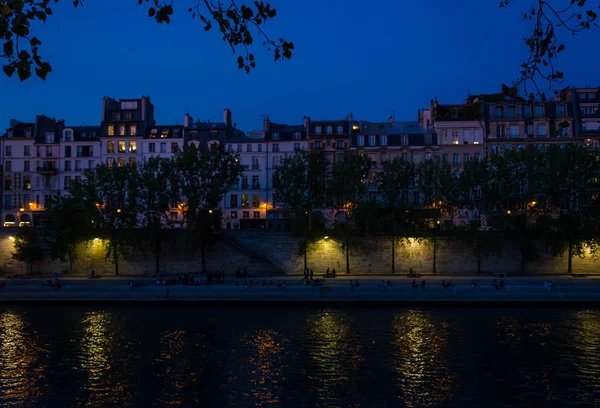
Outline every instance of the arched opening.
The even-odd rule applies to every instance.
[[[19,227],[27,227],[31,226],[31,218],[29,214],[22,214],[20,217]]]
[[[4,227],[13,227],[16,225],[15,222],[15,216],[11,214],[8,214],[5,216]]]

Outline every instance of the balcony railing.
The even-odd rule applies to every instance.
[[[38,173],[43,174],[56,174],[57,172],[57,168],[53,167],[38,167],[37,170]]]

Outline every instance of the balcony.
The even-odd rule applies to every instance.
[[[37,171],[39,174],[48,175],[52,175],[57,174],[57,168],[53,167],[39,167],[38,166]]]

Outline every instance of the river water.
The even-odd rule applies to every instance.
[[[0,407],[140,407],[163,406],[198,407],[470,407],[552,407],[600,405],[600,311],[582,309],[415,308],[303,307],[221,307],[132,307],[34,306],[0,308]]]

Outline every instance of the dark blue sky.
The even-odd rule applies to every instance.
[[[36,23],[35,32],[43,41],[43,55],[51,61],[54,70],[45,81],[30,79],[24,83],[0,75],[0,129],[7,127],[9,118],[32,120],[37,113],[65,119],[72,125],[99,123],[101,96],[121,98],[149,95],[156,106],[156,121],[163,124],[181,123],[188,106],[194,118],[221,120],[223,107],[232,108],[234,121],[245,131],[262,128],[261,115],[268,113],[274,122],[301,123],[304,114],[316,119],[336,119],[352,112],[356,118],[376,121],[387,119],[393,109],[397,120],[415,120],[417,109],[426,106],[434,96],[444,103],[461,102],[468,93],[486,93],[499,91],[501,82],[509,83],[519,74],[519,65],[527,53],[521,40],[528,29],[521,16],[530,1],[515,2],[509,9],[498,9],[498,0],[429,0],[409,1],[387,0],[272,0],[279,16],[265,27],[275,38],[282,36],[297,46],[291,61],[273,63],[270,55],[258,48],[253,51],[258,58],[257,68],[248,75],[237,69],[236,59],[216,31],[205,34],[201,22],[192,20],[186,11],[192,0],[176,0],[176,14],[171,25],[157,25],[134,0],[86,0],[83,8],[73,8],[71,0],[62,0],[55,8],[55,12],[45,25]],[[569,41],[558,67],[566,72],[566,83],[576,85],[600,85],[598,48],[600,32],[596,29]]]

